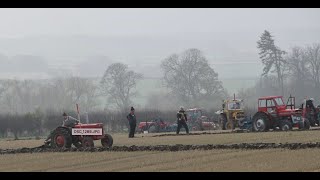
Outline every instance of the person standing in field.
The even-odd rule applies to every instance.
[[[183,107],[180,107],[180,109],[177,114],[177,122],[178,126],[177,129],[176,134],[179,134],[181,126],[183,126],[185,129],[187,134],[189,134],[189,130],[187,124],[186,125],[187,120],[187,116]]]
[[[129,134],[129,138],[133,138],[134,136],[135,131],[136,127],[136,118],[135,113],[134,115],[135,110],[132,106],[131,108],[131,112],[127,115],[127,118],[129,122],[130,129]]]

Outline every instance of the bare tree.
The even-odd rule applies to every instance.
[[[67,92],[66,92],[71,99],[73,105],[74,104],[79,103],[84,106],[82,106],[86,111],[90,111],[96,104],[93,102],[97,99],[95,99],[97,96],[96,87],[93,83],[92,80],[84,78],[78,77],[71,77],[67,79],[66,78],[66,82]]]
[[[308,46],[306,50],[306,58],[309,63],[310,63],[311,75],[312,78],[314,83],[315,88],[318,89],[320,88],[320,44],[313,44],[312,46]]]
[[[187,103],[189,105],[197,105],[197,101],[208,98],[223,92],[222,83],[218,79],[218,74],[209,65],[207,60],[200,50],[196,49],[188,49],[180,55],[174,54],[168,57],[161,62],[161,67],[164,72],[164,79],[165,85],[171,89],[173,94],[180,99],[183,103]]]
[[[261,36],[259,41],[257,42],[258,46],[257,46],[260,50],[259,54],[263,64],[265,65],[263,70],[263,74],[261,75],[266,76],[269,72],[273,73],[276,72],[277,76],[278,82],[279,87],[281,87],[281,92],[283,96],[284,92],[284,88],[283,81],[284,73],[283,73],[286,62],[282,57],[285,53],[285,51],[283,51],[278,47],[274,44],[274,40],[270,33],[271,32],[269,32],[265,30],[263,34]],[[272,69],[273,66],[275,70],[270,70]]]
[[[138,80],[142,78],[142,74],[129,70],[127,65],[120,63],[114,63],[109,66],[105,72],[100,82],[101,91],[106,95],[107,95],[110,102],[115,103],[115,104],[120,111],[124,111],[128,109],[129,105],[132,103],[130,98],[137,94],[134,90],[136,86]]]
[[[291,77],[290,79],[292,83],[290,90],[291,89],[293,89],[295,94],[296,93],[300,95],[304,94],[306,83],[311,79],[307,78],[310,77],[310,72],[308,66],[308,61],[306,61],[306,53],[304,49],[300,47],[293,47],[286,58],[286,62],[287,60],[290,73]]]

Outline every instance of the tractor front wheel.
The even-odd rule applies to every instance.
[[[101,143],[103,147],[108,147],[108,148],[112,147],[113,143],[113,139],[111,135],[107,134],[106,133],[103,139],[101,139]]]
[[[292,130],[292,123],[287,120],[285,120],[281,122],[280,129],[283,131],[287,131]]]
[[[93,147],[94,147],[94,142],[92,138],[88,136],[84,137],[82,141],[82,145],[84,148]]]

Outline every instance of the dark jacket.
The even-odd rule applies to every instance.
[[[315,108],[312,101],[311,100],[307,100],[306,103],[306,107],[308,108],[310,108],[315,111],[317,110]]]
[[[129,122],[129,124],[136,124],[136,116],[134,113],[132,116],[130,112],[127,116],[127,118]]]
[[[185,112],[186,111],[180,111],[177,113],[177,117],[178,121],[182,120],[182,121],[185,121],[186,123],[187,119],[187,116]],[[184,116],[184,120],[183,119],[183,115]]]

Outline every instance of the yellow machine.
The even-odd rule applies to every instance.
[[[229,129],[235,129],[236,127],[240,127],[243,125],[244,121],[246,118],[244,113],[244,109],[243,100],[241,99],[236,99],[234,95],[234,98],[232,99],[223,100],[222,109],[222,110],[216,112],[216,114],[219,114],[219,124],[220,128],[224,130]]]

